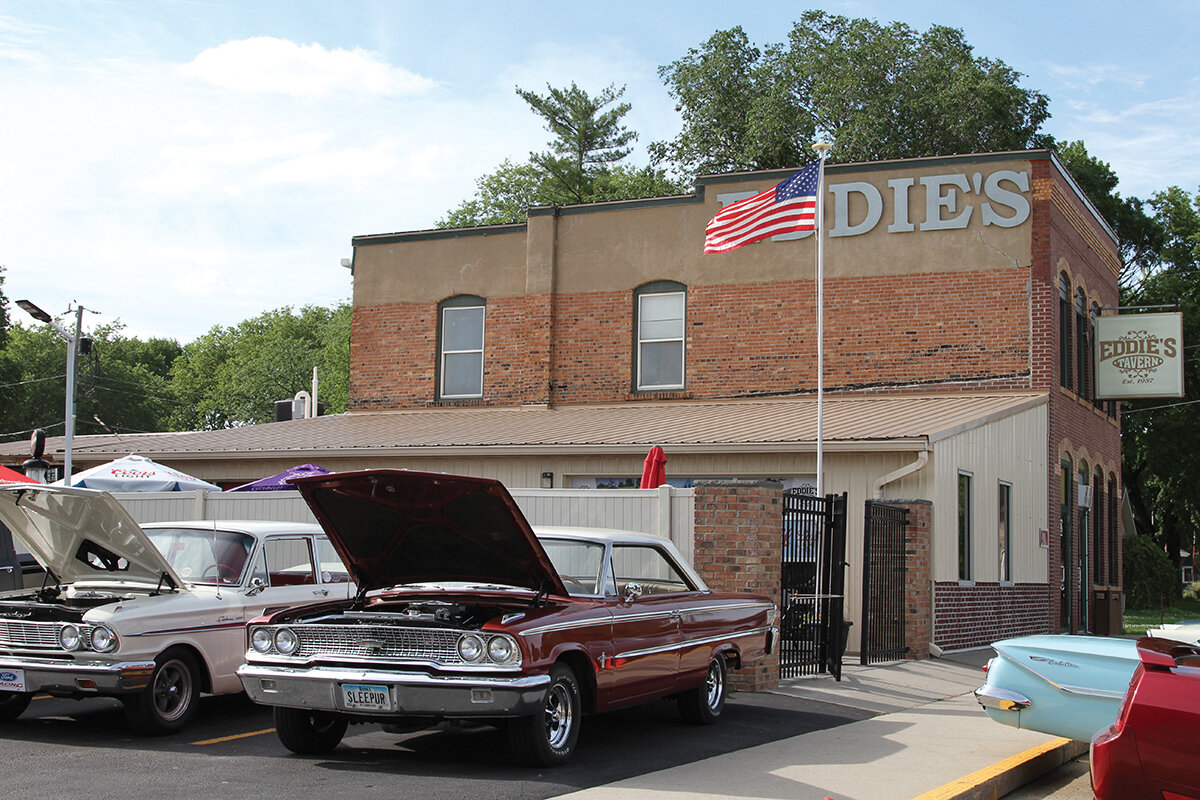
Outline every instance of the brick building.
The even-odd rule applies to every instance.
[[[358,236],[354,240],[349,414],[217,432],[142,436],[134,444],[81,436],[73,458],[82,467],[136,450],[213,481],[246,481],[310,460],[332,469],[397,466],[493,476],[511,487],[604,487],[633,485],[649,445],[666,449],[668,478],[678,486],[706,479],[775,479],[788,489],[812,490],[817,467],[815,237],[795,233],[722,254],[703,254],[704,226],[723,205],[770,187],[789,171],[704,176],[688,196],[530,210],[525,223],[499,226]],[[1114,404],[1093,401],[1091,363],[1094,319],[1117,304],[1120,261],[1114,236],[1051,152],[1041,150],[829,165],[825,190],[824,488],[848,496],[847,611],[862,626],[863,504],[880,498],[909,508],[907,596],[910,654],[981,646],[1004,636],[1039,632],[1120,630],[1120,428]],[[708,532],[707,549],[743,558],[758,545],[733,529],[724,551]]]
[[[1117,306],[1120,262],[1113,234],[1048,150],[829,166],[824,204],[829,233],[825,251],[825,389],[839,426],[830,441],[825,486],[859,501],[871,496],[929,501],[932,643],[946,649],[974,646],[1013,632],[1109,630],[1120,585],[1118,514],[1120,443],[1116,409],[1091,398],[1091,325],[1102,309]],[[814,482],[812,402],[816,381],[815,241],[811,235],[788,235],[722,255],[702,254],[704,225],[722,205],[771,186],[788,172],[705,176],[692,196],[532,210],[524,224],[355,237],[351,396],[352,410],[636,407],[644,432],[634,443],[666,446],[675,478],[774,477],[801,488]],[[602,486],[637,469],[598,462],[598,447],[622,443],[546,422],[558,455],[558,481]],[[909,426],[882,439],[871,435],[872,421],[851,411],[851,398],[898,398],[888,411]],[[763,426],[807,425],[809,434],[775,448],[778,433],[745,431],[730,442],[721,430],[749,407]],[[937,400],[962,412],[948,433],[922,406]],[[872,493],[878,479],[916,463],[896,443],[905,436],[921,440],[907,451],[925,461]],[[967,402],[985,397],[1008,405],[972,413]],[[710,435],[672,426],[691,414]]]

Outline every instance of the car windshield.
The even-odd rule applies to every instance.
[[[146,531],[152,542],[180,577],[192,583],[213,584],[239,583],[254,544],[254,537],[244,533],[220,530],[189,528],[157,528]]]
[[[542,539],[541,543],[569,594],[573,596],[592,596],[602,594],[601,588],[603,579],[602,568],[605,549],[602,544],[561,539]]]

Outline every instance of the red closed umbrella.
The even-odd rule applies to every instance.
[[[640,483],[640,488],[656,488],[666,483],[665,467],[667,459],[663,450],[660,446],[652,446],[645,459],[643,472]]]

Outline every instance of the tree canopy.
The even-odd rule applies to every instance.
[[[516,92],[544,122],[547,130],[554,135],[546,151],[530,154],[528,162],[516,163],[507,159],[493,172],[478,179],[476,193],[436,223],[441,228],[512,223],[523,221],[529,207],[560,205],[678,194],[684,187],[667,177],[665,170],[650,167],[636,168],[618,163],[628,156],[637,134],[625,128],[623,120],[631,105],[620,101],[625,89],[610,85],[593,98],[573,82],[566,90],[547,85],[548,94],[542,95],[516,87]]]
[[[902,22],[883,25],[870,19],[856,19],[809,10],[794,25],[785,42],[757,48],[740,27],[714,33],[704,44],[659,70],[683,119],[683,129],[673,140],[651,144],[654,163],[685,173],[796,167],[813,159],[808,147],[818,136],[830,142],[833,161],[856,161],[1029,148],[1053,141],[1039,130],[1049,115],[1046,95],[1017,85],[1022,75],[1001,61],[975,56],[961,30],[935,24],[922,34]]]

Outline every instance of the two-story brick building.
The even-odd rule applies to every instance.
[[[217,432],[139,437],[136,451],[213,480],[250,480],[305,460],[334,469],[399,466],[492,476],[513,487],[626,485],[639,475],[648,446],[663,446],[673,483],[710,478],[772,478],[796,489],[815,486],[817,436],[815,236],[797,233],[723,254],[703,254],[704,226],[723,205],[780,182],[788,171],[703,176],[690,196],[536,209],[519,225],[355,236],[349,414]],[[1118,302],[1119,255],[1113,234],[1049,151],[1029,151],[830,165],[825,189],[823,482],[826,492],[848,493],[848,613],[861,621],[862,504],[876,497],[917,507],[929,533],[911,613],[924,617],[929,643],[948,650],[984,645],[1001,636],[1062,630],[1109,632],[1121,583],[1119,549],[1120,436],[1116,409],[1091,398],[1092,321]],[[131,444],[97,440],[75,452],[77,465],[127,452]]]
[[[828,397],[826,489],[849,492],[852,506],[872,496],[925,499],[932,503],[933,642],[947,648],[971,646],[1010,632],[1108,629],[1113,592],[1120,585],[1117,508],[1120,444],[1115,409],[1091,400],[1090,355],[1093,319],[1117,303],[1120,262],[1112,233],[1049,151],[1033,151],[829,166],[825,196],[825,389]],[[693,196],[532,210],[524,225],[355,237],[351,386],[353,410],[472,409],[457,418],[504,426],[518,408],[534,428],[511,444],[546,448],[545,455],[494,466],[505,480],[528,486],[549,472],[563,485],[607,485],[638,473],[636,459],[648,443],[666,447],[673,478],[774,477],[802,487],[815,481],[815,238],[797,234],[718,255],[702,253],[705,224],[723,204],[769,187],[788,172],[702,177]]]

